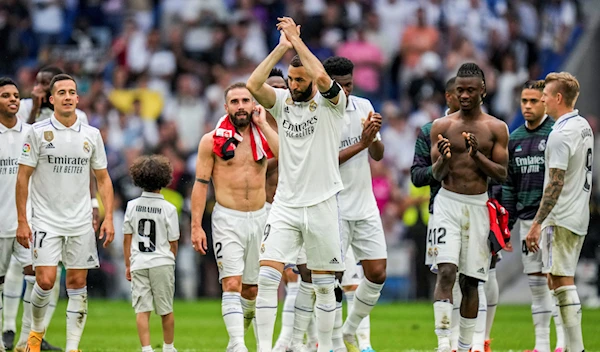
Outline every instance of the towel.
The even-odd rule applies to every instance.
[[[510,232],[508,226],[509,212],[495,199],[489,199],[487,203],[490,220],[490,232],[488,238],[491,250],[494,255],[502,249],[506,249],[506,245],[510,240]]]
[[[228,115],[224,115],[218,122],[213,135],[214,144],[213,145],[213,152],[224,160],[228,160],[234,157],[236,148],[239,143],[243,141],[243,137],[239,133],[231,121]],[[250,124],[250,129],[251,147],[253,155],[255,161],[259,161],[265,157],[268,159],[273,158],[273,154],[268,144],[264,135],[257,125],[252,122]]]

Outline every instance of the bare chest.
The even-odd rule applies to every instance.
[[[459,122],[451,125],[444,136],[450,141],[452,151],[458,153],[467,152],[469,147],[463,134],[463,132],[470,133],[476,137],[478,144],[478,150],[485,155],[490,155],[495,142],[495,138],[493,133],[486,123],[482,122],[467,123]]]

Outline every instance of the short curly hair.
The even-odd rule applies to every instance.
[[[350,59],[344,57],[334,56],[335,57],[330,57],[325,60],[323,64],[325,70],[329,76],[343,76],[353,74],[354,65]]]
[[[141,188],[145,191],[150,192],[158,191],[169,185],[172,180],[173,169],[169,161],[165,156],[159,155],[151,155],[138,157],[131,166],[129,170],[130,174],[135,185]]]

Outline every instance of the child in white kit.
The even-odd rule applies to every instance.
[[[123,226],[124,240],[124,253],[127,279],[132,282],[132,304],[135,310],[138,333],[142,347],[142,352],[152,352],[149,327],[150,314],[154,310],[162,319],[163,335],[164,339],[163,352],[177,352],[173,345],[174,337],[174,324],[173,305],[175,282],[175,262],[180,234],[177,210],[159,192],[172,181],[172,168],[167,158],[157,155],[139,157],[130,168],[130,174],[135,185],[143,189],[141,196],[128,202]]]

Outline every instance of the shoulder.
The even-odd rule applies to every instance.
[[[458,112],[448,115],[443,118],[439,118],[431,122],[431,129],[435,129],[437,130],[441,129],[445,129],[452,125],[456,120]]]
[[[506,134],[507,137],[509,134],[508,129],[508,125],[502,120],[495,117],[491,115],[485,114],[486,118],[485,119],[486,122],[495,133]]]
[[[362,110],[366,109],[369,110],[373,110],[373,106],[371,102],[368,99],[352,95],[351,94],[348,98],[348,103],[354,103],[358,110],[359,108]]]
[[[212,150],[214,141],[214,130],[204,134],[201,139],[198,146],[198,152]]]
[[[163,200],[162,202],[164,208],[168,214],[169,215],[176,214],[177,212],[177,207],[168,201],[167,200]]]
[[[29,132],[32,129],[32,125],[28,124],[29,123],[22,122],[22,128],[21,132],[25,134]]]
[[[95,127],[89,125],[82,122],[80,126],[81,126],[81,132],[82,132],[86,135],[92,137],[93,139],[100,138],[101,138],[101,134],[99,130]]]
[[[43,131],[49,128],[52,128],[50,119],[48,119],[41,121],[37,122],[32,125],[31,126],[35,133],[41,133],[41,131]]]

